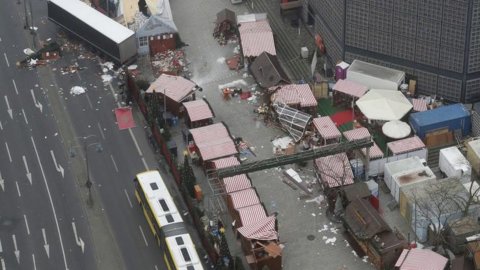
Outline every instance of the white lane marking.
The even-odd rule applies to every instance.
[[[143,156],[142,152],[133,133],[131,129],[128,129],[129,133],[131,137],[134,142],[136,148],[140,156]]]
[[[19,94],[18,91],[15,80],[13,78],[12,81],[15,91],[17,95]]]
[[[6,266],[5,263],[4,258],[2,258],[0,259],[1,265],[2,268],[0,269],[6,270]]]
[[[19,196],[20,198],[21,196],[20,189],[18,183],[18,181],[14,182],[16,183],[17,192]]]
[[[0,120],[0,130],[3,130],[3,126]]]
[[[48,259],[49,257],[49,244],[47,243],[46,232],[44,228],[42,228],[42,233],[44,242],[44,246]]]
[[[10,162],[12,162],[12,158],[10,152],[9,147],[7,142],[5,142],[5,144],[7,152],[9,159]]]
[[[26,116],[26,114],[23,108],[22,109],[22,113],[25,121],[28,126],[28,123],[29,125],[28,120]]]
[[[50,150],[51,155],[55,166],[56,170],[61,173],[62,177],[63,179],[64,177],[64,171],[63,167],[59,164],[57,163],[53,150]]]
[[[112,162],[117,173],[118,172],[119,172],[117,165],[114,159],[113,155],[110,155]]]
[[[42,114],[43,110],[43,106],[40,102],[39,103],[36,99],[33,89],[30,89],[34,104],[35,104],[35,108],[36,106],[40,111]]]
[[[109,81],[108,85],[111,91],[113,97],[114,97],[118,107],[121,107],[121,105],[119,101],[118,102],[118,97],[115,93],[115,91],[110,82]]]
[[[59,237],[61,250],[62,250],[62,253],[64,264],[65,269],[68,270],[68,268],[66,256],[62,237],[56,212],[50,190],[48,185],[43,167],[34,141],[33,137],[31,137],[32,144],[33,144],[38,163],[40,167],[42,175],[49,199],[50,205],[51,206],[55,222],[57,231]]]
[[[16,239],[16,237],[13,233],[12,237],[14,248],[14,253],[16,257],[17,261],[17,263],[20,263],[20,251],[18,249]]]
[[[98,122],[97,121],[97,125],[99,129],[101,136],[105,141],[105,138],[106,140],[105,135],[102,128],[101,127],[100,123]]]
[[[35,256],[32,252],[32,256],[33,266],[34,268],[32,269],[36,270],[37,268],[36,267],[36,263]]]
[[[132,209],[133,207],[133,205],[130,199],[126,189],[124,189],[124,192],[127,198],[129,204]]]
[[[13,111],[10,107],[9,100],[8,102],[8,98],[5,94],[4,98],[6,103],[7,111],[11,119],[13,119]]]
[[[29,169],[26,158],[27,157],[23,156],[22,157],[26,171],[26,175],[31,185],[32,185],[32,176],[30,172],[29,173]]]
[[[82,252],[83,253],[84,253],[84,249],[85,245],[84,241],[77,235],[77,231],[76,227],[75,222],[72,221],[72,228],[74,233],[75,241],[76,239],[76,244],[81,248]]]
[[[4,53],[5,60],[8,68],[9,67],[10,67],[9,61],[8,60],[7,55],[8,54]]]
[[[3,253],[3,247],[0,239],[0,253]]]
[[[155,270],[159,270],[158,269],[157,265],[154,265]]]
[[[0,173],[0,186],[2,189],[2,191],[5,191],[5,181],[1,175],[1,171]]]
[[[29,225],[28,224],[27,217],[24,213],[24,219],[26,227],[27,233],[27,235],[30,235]]]
[[[145,157],[142,157],[142,161],[146,170],[147,170],[148,172],[149,168],[144,158]]]
[[[85,95],[87,99],[88,103],[90,107],[90,109],[93,109],[93,106],[91,101],[87,93],[85,93]]]
[[[138,227],[144,240],[146,246],[148,247],[148,243],[142,228],[140,225]]]

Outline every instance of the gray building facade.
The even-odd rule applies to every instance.
[[[303,13],[304,21],[314,25],[313,31],[322,37],[326,50],[326,58],[332,65],[343,60],[350,63],[356,59],[401,70],[417,79],[417,94],[436,95],[449,101],[469,103],[480,101],[480,0],[304,0]]]

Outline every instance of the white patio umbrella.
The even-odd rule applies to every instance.
[[[356,102],[356,104],[364,115],[370,120],[380,120],[384,121],[397,120],[401,119],[404,115],[408,113],[413,107],[409,100],[404,96],[402,92],[395,90],[371,89],[363,96]]]
[[[382,127],[382,132],[387,136],[394,139],[401,139],[407,137],[411,132],[411,127],[406,123],[402,121],[396,120],[391,120],[393,121],[386,122]]]

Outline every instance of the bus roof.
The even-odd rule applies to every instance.
[[[91,27],[109,38],[118,44],[119,44],[136,33],[124,26],[98,11],[81,1],[77,0],[48,0],[58,6],[87,24]]]
[[[203,268],[192,240],[189,234],[181,234],[183,235],[172,236],[166,238],[167,245],[169,249],[175,264],[176,269],[183,270],[203,270]]]
[[[137,179],[144,193],[150,207],[160,227],[175,223],[184,222],[181,216],[178,212],[178,210],[161,176],[158,171],[147,171],[137,175]]]

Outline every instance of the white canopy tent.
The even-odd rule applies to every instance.
[[[401,121],[397,120],[393,120],[388,122],[387,122],[382,126],[382,130],[385,135],[391,138],[397,139],[401,139],[406,137],[410,135],[411,131],[411,128],[408,123]]]
[[[356,104],[363,114],[370,120],[379,120],[384,121],[399,120],[409,112],[413,107],[409,100],[404,96],[402,92],[395,90],[371,89],[363,96],[356,102]]]

